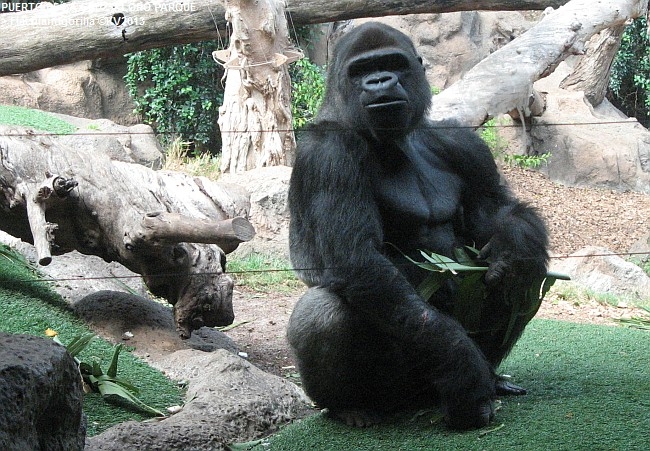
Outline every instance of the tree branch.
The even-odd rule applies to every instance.
[[[433,104],[429,114],[432,119],[455,119],[470,126],[479,126],[488,118],[520,108],[527,112],[533,82],[549,74],[570,54],[583,54],[586,42],[595,34],[608,27],[616,27],[645,13],[648,7],[648,0],[612,0],[605,2],[595,2],[591,0],[573,0],[546,16],[541,22],[513,41],[490,55],[465,74],[462,79],[433,98]]]
[[[211,244],[216,244],[227,254],[236,248],[239,243],[251,240],[255,235],[255,229],[247,219],[240,217],[218,221],[192,218],[178,213],[158,212],[152,212],[144,216],[138,228],[128,233],[125,239],[125,244],[136,247],[143,246],[153,246],[183,242]]]
[[[189,2],[171,2],[167,0],[115,0],[109,3],[92,0],[80,0],[75,2],[46,7],[42,6],[32,11],[0,14],[0,28],[5,36],[12,36],[0,42],[0,76],[25,72],[87,59],[109,58],[142,50],[219,38],[227,35],[223,3],[210,0],[193,0]],[[466,10],[537,10],[563,5],[567,0],[436,0],[406,0],[399,2],[383,0],[371,2],[351,2],[347,0],[289,0],[287,8],[291,24],[300,25],[358,18],[419,13],[437,13]]]

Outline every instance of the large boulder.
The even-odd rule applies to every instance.
[[[647,302],[650,298],[650,277],[639,267],[634,264],[623,259],[607,249],[594,246],[588,246],[565,258],[555,258],[551,270],[570,275],[572,282],[595,293],[612,295],[623,301],[640,301]]]
[[[635,120],[626,117],[606,100],[595,108],[587,101],[582,91],[569,91],[558,87],[560,83],[571,71],[571,67],[563,62],[550,76],[535,83],[535,89],[546,97],[546,108],[541,117],[533,117],[530,129],[532,151],[537,154],[552,154],[547,164],[541,166],[540,171],[548,175],[551,180],[570,186],[589,186],[624,191],[629,190],[650,194],[650,132]]]
[[[0,104],[21,106],[80,117],[96,119],[105,118],[124,125],[132,125],[138,123],[138,117],[133,113],[134,105],[126,89],[123,78],[126,73],[126,60],[121,56],[111,60],[83,61],[44,69],[24,74],[0,77]]]
[[[156,365],[172,378],[189,381],[187,401],[182,411],[162,421],[141,423],[129,422],[112,427],[100,435],[87,439],[86,451],[159,450],[175,451],[200,450],[213,451],[226,449],[227,444],[245,442],[273,433],[293,419],[304,416],[308,411],[306,399],[300,389],[290,382],[262,371],[241,358],[222,350],[209,353],[193,350],[180,350],[162,359]]]
[[[83,392],[80,374],[76,362],[63,347],[48,339],[25,335],[13,335],[0,333],[0,413],[0,449],[7,451],[39,450],[44,451],[71,451],[83,449],[86,429],[85,418],[82,412]]]
[[[251,204],[249,218],[256,231],[256,235],[253,240],[240,244],[236,252],[240,255],[245,255],[249,253],[278,254],[288,257],[288,236],[289,214],[287,199],[290,178],[292,168],[285,166],[274,166],[255,169],[239,174],[223,174],[219,181],[240,186],[250,193],[250,200]]]

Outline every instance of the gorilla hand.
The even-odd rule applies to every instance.
[[[447,406],[445,420],[450,428],[458,430],[465,430],[485,427],[494,419],[494,407],[491,400],[487,399],[473,403],[458,405],[453,407]]]
[[[507,276],[513,276],[514,262],[513,253],[505,248],[501,239],[495,235],[481,250],[478,257],[479,259],[489,261],[489,267],[483,279],[488,287],[494,287],[499,285],[505,281]]]

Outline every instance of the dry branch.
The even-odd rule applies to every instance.
[[[216,183],[204,178],[193,178],[185,174],[152,170],[140,165],[110,160],[108,156],[100,152],[66,146],[55,138],[36,135],[23,128],[0,126],[0,229],[36,245],[40,263],[48,264],[52,256],[72,250],[101,257],[107,261],[117,261],[142,276],[151,292],[165,298],[173,305],[177,328],[181,337],[189,337],[192,330],[204,326],[221,326],[230,324],[233,320],[232,301],[233,280],[223,270],[224,253],[234,250],[240,242],[250,240],[255,233],[245,217],[251,205],[240,188]],[[166,213],[146,215],[154,210]]]
[[[461,80],[433,98],[433,104],[429,115],[434,119],[455,119],[464,124],[478,126],[491,117],[517,109],[527,112],[533,82],[552,72],[558,64],[571,54],[582,54],[586,42],[595,34],[609,27],[617,27],[629,20],[645,13],[648,6],[648,0],[615,0],[595,2],[591,0],[573,0],[547,16],[538,24],[519,37],[486,58],[465,74]]]
[[[217,221],[193,218],[176,213],[160,212],[153,212],[145,215],[138,227],[128,232],[125,238],[125,243],[136,248],[143,245],[160,245],[184,242],[212,244],[218,244],[226,254],[235,250],[239,243],[249,241],[255,236],[255,230],[247,219],[239,217]]]
[[[109,58],[141,50],[213,39],[226,36],[223,3],[210,0],[195,0],[182,2],[173,0],[114,0],[110,2],[98,2],[94,0],[80,0],[74,2],[39,8],[32,11],[0,14],[0,28],[4,36],[12,37],[0,41],[0,76],[31,71],[47,67],[88,59]],[[564,4],[567,0],[436,0],[421,0],[354,2],[347,0],[290,0],[287,7],[292,23],[298,25],[329,22],[356,18],[419,13],[437,13],[466,10],[539,10]]]

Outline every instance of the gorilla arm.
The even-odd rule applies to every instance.
[[[475,133],[463,128],[456,128],[445,131],[444,145],[455,169],[463,178],[465,185],[462,201],[465,240],[482,250],[480,257],[492,261],[484,279],[489,286],[495,286],[499,283],[516,280],[529,286],[533,279],[545,275],[548,261],[548,235],[544,222],[534,208],[516,199],[507,187],[502,184],[494,159],[488,147]]]
[[[490,365],[460,325],[453,319],[430,306],[418,295],[413,287],[381,251],[383,243],[382,221],[374,199],[368,174],[364,172],[371,157],[364,141],[354,135],[339,131],[341,126],[332,125],[329,129],[337,132],[307,131],[301,144],[292,176],[289,200],[292,217],[290,236],[292,263],[303,280],[310,286],[321,286],[335,293],[353,308],[358,309],[377,332],[391,336],[404,345],[404,349],[414,351],[431,365],[431,383],[437,388],[446,407],[451,426],[461,428],[483,426],[489,422],[491,415],[491,400],[495,394],[495,376]]]

